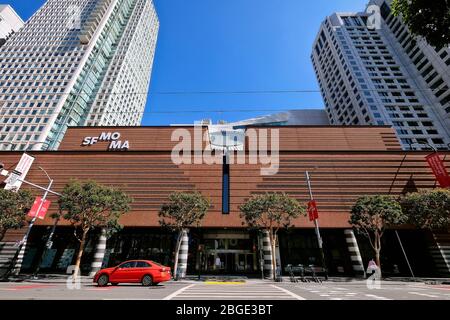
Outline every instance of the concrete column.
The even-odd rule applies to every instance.
[[[263,251],[264,267],[264,273],[266,277],[268,277],[272,278],[273,276],[273,271],[274,273],[272,262],[272,249],[270,241],[269,231],[267,230],[263,230],[262,233],[262,247]]]
[[[95,250],[94,258],[91,264],[91,267],[90,276],[94,276],[96,272],[100,270],[102,266],[106,250],[106,244],[107,240],[106,233],[106,229],[102,228]]]
[[[352,268],[356,276],[360,277],[364,277],[366,276],[363,262],[359,249],[356,238],[352,229],[345,229],[344,232],[352,264]]]
[[[26,253],[27,247],[27,241],[25,241],[25,242],[22,246],[20,251],[19,252],[17,259],[13,267],[12,272],[13,275],[19,275],[21,270],[24,257]]]
[[[445,233],[441,234],[433,233],[434,245],[430,247],[430,252],[435,263],[437,271],[440,276],[444,276],[446,277],[450,276],[450,233]]]
[[[184,229],[182,232],[180,249],[178,257],[178,279],[185,278],[186,274],[188,258],[189,244],[188,229]]]

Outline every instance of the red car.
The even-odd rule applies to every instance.
[[[142,283],[142,285],[147,286],[157,285],[159,283],[171,280],[171,269],[149,260],[134,260],[130,261],[127,261],[115,267],[103,269],[97,272],[92,281],[102,287],[107,286],[110,282],[113,286],[122,283]]]

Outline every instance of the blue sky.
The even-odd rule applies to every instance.
[[[337,11],[362,11],[368,0],[316,0],[312,1],[300,0],[154,0],[160,21],[160,29],[151,85],[144,117],[143,125],[165,125],[173,123],[192,123],[196,120],[206,119],[234,121],[290,109],[323,108],[323,103],[310,59],[311,47],[320,25],[326,16]],[[25,21],[46,1],[41,0],[4,0],[0,3],[10,3]],[[267,91],[304,91],[317,91],[310,93],[267,93]]]

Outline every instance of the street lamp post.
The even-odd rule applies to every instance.
[[[52,243],[52,239],[55,232],[56,227],[59,221],[59,216],[55,221],[52,227],[52,229],[47,240],[45,244],[44,250],[41,256],[37,265],[37,267],[33,275],[33,278],[37,278],[38,273],[40,269],[40,266],[47,252],[51,247]],[[48,189],[50,189],[50,188],[53,183],[53,181],[48,174],[43,168],[39,167],[46,175],[49,181],[49,184]],[[44,203],[45,199],[44,197],[41,204],[41,205]]]
[[[322,262],[322,266],[324,270],[325,274],[325,278],[327,281],[328,277],[328,273],[326,265],[324,252],[323,247],[323,241],[321,237],[319,226],[318,219],[314,219],[315,230],[317,238]],[[309,171],[306,171],[305,174],[307,182],[310,198],[311,201],[315,200],[314,199],[312,191],[310,176]]]
[[[19,241],[18,247],[13,258],[7,271],[3,277],[4,280],[8,279],[9,276],[14,268],[17,261],[19,255],[31,232],[31,230],[34,225],[40,211],[49,193],[61,195],[51,190],[54,181],[42,167],[39,167],[40,170],[44,172],[49,180],[49,185],[45,188],[40,186],[21,179],[17,179],[20,181],[38,188],[45,191],[35,215],[32,219],[29,225],[26,233],[20,242]]]

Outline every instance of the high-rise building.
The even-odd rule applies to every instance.
[[[49,0],[34,14],[20,31],[14,34],[0,50],[0,142],[0,150],[10,148],[13,144],[17,150],[22,150],[31,146],[36,149],[57,149],[68,127],[75,126],[135,126],[140,125],[146,102],[159,27],[159,22],[152,0]]]
[[[432,146],[438,149],[447,149],[450,142],[450,48],[435,49],[422,40],[413,37],[401,19],[392,15],[388,0],[372,0],[369,5],[379,7],[379,16],[373,16],[378,10],[367,10],[375,13],[336,13],[326,18],[321,27],[313,46],[312,59],[331,124],[338,125],[390,125],[394,127],[405,149],[428,149]]]
[[[11,35],[19,31],[23,27],[24,23],[23,21],[10,5],[4,5],[0,4],[0,48],[8,40]]]

